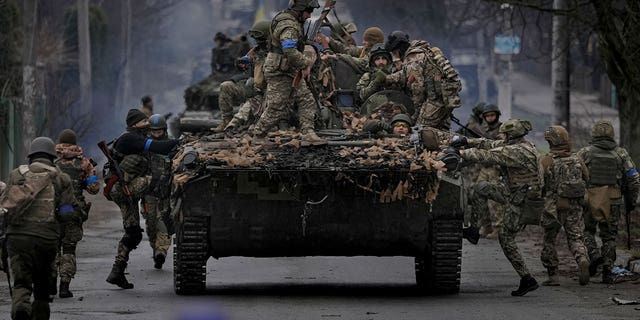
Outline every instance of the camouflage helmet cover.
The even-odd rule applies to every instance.
[[[371,49],[369,60],[369,66],[373,66],[375,61],[379,56],[383,56],[387,59],[388,63],[392,63],[392,58],[391,54],[387,51],[383,43],[379,43],[374,45]]]
[[[160,114],[155,114],[148,118],[149,124],[149,129],[154,130],[166,130],[167,128],[167,124],[164,116]]]
[[[299,11],[303,11],[307,9],[307,8],[311,8],[315,9],[320,7],[320,6],[317,0],[290,0],[289,3],[289,8],[293,10]]]
[[[611,122],[605,120],[601,120],[597,122],[593,125],[592,132],[591,131],[592,138],[603,137],[614,138],[614,129],[611,123]]]
[[[260,41],[261,40],[266,40],[268,39],[270,35],[271,23],[270,21],[262,20],[264,21],[259,21],[254,24],[249,32],[249,36],[250,36],[256,40]]]
[[[544,137],[546,141],[548,141],[550,145],[555,146],[569,145],[569,136],[568,132],[564,127],[557,125],[554,126],[551,126],[546,129],[544,133]]]
[[[499,129],[499,133],[504,133],[508,139],[512,139],[524,136],[532,130],[532,126],[530,122],[526,120],[514,119],[509,119],[502,124]]]
[[[30,158],[37,153],[44,153],[56,159],[57,155],[55,144],[51,138],[45,137],[36,137],[31,143],[29,148],[29,152],[27,156]]]

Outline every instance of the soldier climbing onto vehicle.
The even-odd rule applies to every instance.
[[[87,202],[83,194],[85,190],[91,194],[97,194],[100,189],[100,182],[96,174],[92,161],[83,154],[83,149],[77,145],[77,138],[76,134],[73,130],[67,129],[60,133],[56,147],[58,158],[55,163],[61,171],[69,175],[71,179],[75,198],[79,206],[78,219],[70,221],[61,225],[61,240],[54,270],[60,277],[59,298],[65,298],[74,297],[69,288],[70,282],[74,278],[77,269],[76,252],[77,243],[83,238],[83,223],[88,219],[91,203]]]
[[[264,68],[267,85],[265,96],[266,102],[266,108],[253,129],[254,143],[265,143],[267,131],[281,120],[288,120],[289,114],[288,109],[293,103],[297,106],[301,132],[306,140],[313,143],[327,143],[316,135],[314,125],[317,107],[313,96],[305,80],[309,76],[314,62],[303,54],[305,42],[304,43],[303,22],[308,19],[315,8],[319,8],[318,0],[291,0],[288,9],[280,12],[274,17],[271,23],[271,45],[266,59]],[[291,84],[298,73],[301,73],[301,80],[296,87]]]
[[[612,284],[614,280],[610,270],[616,260],[616,239],[618,232],[618,221],[624,210],[625,202],[624,196],[629,203],[629,209],[635,208],[640,188],[640,177],[634,163],[626,149],[618,146],[614,139],[614,129],[609,121],[597,121],[591,131],[592,140],[589,145],[579,150],[577,154],[585,163],[589,171],[588,190],[588,208],[584,214],[585,227],[584,240],[590,260],[590,275],[596,275],[598,267],[602,266],[602,283]],[[597,232],[602,240],[602,247],[598,246],[595,237]]]
[[[574,257],[579,269],[579,285],[587,285],[590,279],[589,268],[589,261],[586,248],[583,241],[584,226],[582,204],[586,191],[586,182],[589,178],[587,167],[581,159],[571,152],[571,144],[567,130],[561,126],[550,126],[544,133],[545,140],[549,143],[550,151],[547,155],[543,157],[540,164],[544,173],[544,185],[542,194],[545,199],[545,209],[542,214],[541,225],[544,229],[544,235],[543,248],[541,254],[541,260],[548,272],[548,279],[542,284],[548,286],[559,286],[558,266],[559,264],[555,241],[559,232],[564,227],[569,248]]]
[[[402,58],[403,63],[402,70],[388,76],[386,80],[389,83],[395,83],[404,86],[411,96],[417,111],[413,116],[417,125],[423,125],[446,130],[450,129],[450,118],[454,109],[461,106],[460,94],[461,84],[458,74],[439,48],[431,46],[428,42],[421,40],[409,41],[409,35],[402,31],[394,31],[388,37],[386,45],[388,51],[394,55]]]
[[[146,156],[147,153],[153,153],[167,155],[173,152],[179,143],[178,140],[171,139],[159,141],[147,137],[149,126],[148,118],[143,113],[136,109],[130,109],[126,118],[127,130],[113,143],[112,154],[124,174],[123,181],[118,181],[109,188],[109,183],[104,191],[106,198],[114,201],[120,208],[122,215],[124,231],[124,236],[118,241],[117,252],[113,267],[106,280],[107,282],[118,286],[124,289],[133,289],[133,284],[128,282],[124,272],[127,266],[130,252],[136,248],[142,239],[143,230],[140,226],[139,200],[145,195],[148,190],[153,190],[156,181],[149,177],[149,160]],[[112,172],[104,177],[105,181],[111,180]],[[131,194],[127,196],[127,188]],[[126,190],[123,185],[127,186]]]

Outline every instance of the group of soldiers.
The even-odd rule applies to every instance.
[[[551,152],[543,156],[526,137],[533,128],[528,121],[513,119],[501,122],[499,107],[488,103],[478,103],[468,124],[456,135],[449,134],[448,145],[441,159],[451,171],[463,165],[472,166],[477,175],[470,177],[468,226],[464,230],[464,237],[476,244],[481,232],[487,237],[497,237],[506,256],[521,278],[519,286],[511,295],[520,296],[538,288],[516,245],[516,235],[528,224],[540,224],[544,229],[544,244],[541,258],[550,278],[542,284],[559,285],[556,237],[563,227],[579,270],[579,283],[585,286],[601,267],[603,283],[612,283],[611,269],[616,258],[617,221],[625,209],[623,198],[630,199],[634,207],[640,187],[640,177],[627,151],[616,144],[612,124],[603,120],[593,126],[591,144],[576,153],[572,152],[568,131],[560,126],[551,126],[544,132]],[[268,144],[267,133],[274,128],[296,122],[305,140],[315,144],[327,143],[316,134],[319,110],[331,95],[331,72],[322,64],[339,57],[364,71],[356,85],[358,98],[364,100],[379,91],[390,89],[407,92],[414,107],[412,114],[404,107],[387,119],[369,119],[364,131],[406,135],[417,125],[448,133],[453,110],[459,107],[461,85],[456,71],[439,49],[422,40],[412,41],[403,31],[393,31],[386,39],[381,28],[373,27],[366,30],[362,47],[355,46],[350,35],[358,30],[352,23],[338,24],[329,36],[320,33],[310,41],[304,37],[303,24],[319,6],[316,0],[292,0],[288,8],[277,14],[273,20],[256,23],[248,34],[258,43],[235,63],[250,74],[250,78],[231,78],[222,84],[220,99],[223,121],[216,131],[233,132],[241,127],[249,127],[254,144]],[[33,140],[28,155],[29,163],[12,171],[0,199],[7,212],[4,217],[8,266],[13,272],[12,319],[49,319],[49,300],[57,291],[61,298],[74,296],[68,287],[76,271],[75,251],[91,206],[83,197],[83,190],[96,195],[101,183],[96,176],[93,161],[85,157],[73,130],[64,130],[59,136],[57,146],[50,138],[40,137]],[[124,233],[118,244],[114,263],[106,281],[124,289],[134,288],[125,276],[130,254],[144,238],[139,216],[144,215],[155,268],[162,268],[171,241],[172,225],[170,195],[172,158],[180,141],[168,136],[165,115],[153,114],[153,101],[149,96],[142,98],[143,108],[129,110],[126,117],[127,130],[110,144],[108,172],[104,176],[104,195],[118,205],[122,213]],[[18,205],[9,203],[25,190],[34,197],[25,210],[10,210]],[[600,248],[594,238],[598,231],[603,244]],[[240,111],[233,115],[235,105],[240,105]],[[497,213],[491,220],[490,211]],[[226,42],[220,37],[220,46]]]

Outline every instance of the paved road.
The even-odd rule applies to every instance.
[[[121,229],[118,213],[112,204],[98,200],[94,207],[104,207],[88,221],[90,225],[79,248],[78,276],[71,285],[76,297],[69,299],[57,299],[52,306],[53,319],[121,319],[152,320],[177,319],[174,315],[184,311],[200,308],[223,315],[222,319],[493,319],[640,319],[640,312],[633,306],[617,306],[611,302],[610,297],[640,299],[640,284],[624,283],[609,287],[599,283],[592,283],[586,287],[579,287],[569,267],[564,269],[563,287],[544,287],[524,297],[514,298],[508,295],[517,285],[517,276],[502,254],[496,241],[482,240],[478,246],[470,246],[465,243],[463,257],[462,290],[458,295],[439,297],[419,296],[414,288],[413,259],[404,257],[381,258],[373,257],[340,258],[336,257],[285,258],[275,259],[229,258],[218,260],[210,260],[208,266],[208,291],[206,295],[194,297],[176,296],[173,292],[171,262],[162,270],[153,270],[150,248],[145,240],[133,254],[129,269],[129,279],[136,285],[134,290],[120,290],[103,281],[110,269]],[[522,240],[529,263],[540,280],[544,278],[538,257],[540,248],[534,242]],[[5,278],[0,275],[0,319],[8,319],[9,303]]]

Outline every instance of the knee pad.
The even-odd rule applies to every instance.
[[[132,250],[136,248],[137,246],[141,241],[143,236],[142,231],[143,233],[143,229],[138,226],[132,226],[134,227],[129,227],[125,228],[125,233],[122,239],[123,244],[128,248]]]

